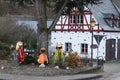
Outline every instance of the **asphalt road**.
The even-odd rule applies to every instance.
[[[74,75],[70,75],[66,76],[68,75],[64,76],[55,76],[47,77],[49,76],[44,77],[40,76],[30,76],[26,75],[28,76],[24,75],[19,75],[5,74],[0,74],[0,78],[1,78],[0,80],[2,80],[2,79],[5,80],[85,80],[85,79],[90,77],[93,76],[99,76],[99,74],[82,74]]]
[[[101,73],[103,74],[103,77],[101,78],[99,80],[120,80],[120,62],[112,62],[112,63],[106,63],[106,64],[104,64],[104,72]],[[98,80],[98,79],[97,79]]]

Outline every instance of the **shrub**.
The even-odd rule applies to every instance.
[[[10,53],[10,49],[9,45],[8,45],[4,43],[0,42],[0,59],[3,59],[1,60],[6,59],[7,59],[8,56],[9,58]]]
[[[83,66],[82,62],[80,58],[81,57],[77,55],[74,53],[69,53],[69,54],[66,61],[66,65],[73,68]]]

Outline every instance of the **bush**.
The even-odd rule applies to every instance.
[[[1,60],[6,59],[9,57],[10,53],[10,49],[9,45],[8,45],[4,43],[0,42],[0,58]]]
[[[35,53],[35,51],[30,50],[25,52],[28,53],[26,55],[25,64],[28,64],[33,63],[37,64],[37,59]]]
[[[80,57],[81,56],[79,56],[74,53],[69,53],[68,57],[67,58],[66,65],[73,68],[81,66],[80,65],[80,60],[81,62]]]

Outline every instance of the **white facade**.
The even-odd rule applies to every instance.
[[[72,43],[72,50],[76,52],[78,52],[81,57],[85,57],[90,58],[91,56],[91,47],[90,49],[91,41],[91,37],[92,39],[91,34],[90,32],[52,32],[51,37],[51,50],[54,50],[57,42],[61,42],[63,45],[63,49],[65,52],[65,43]],[[120,33],[116,33],[112,32],[114,33],[109,32],[111,33],[107,32],[108,33],[103,32],[97,33],[99,32],[93,32],[94,35],[102,35],[104,36],[100,42],[99,46],[97,47],[99,48],[93,49],[93,58],[95,59],[99,56],[103,56],[104,60],[106,55],[105,52],[106,54],[106,40],[109,39],[115,39],[117,41],[119,38],[120,40]],[[81,44],[88,44],[88,53],[85,53],[87,54],[82,53]],[[97,44],[98,46],[98,44],[95,39],[94,37],[93,40],[93,44]],[[115,52],[115,56],[117,57],[117,52]],[[117,51],[116,49],[115,51]],[[117,45],[117,42],[116,43]]]

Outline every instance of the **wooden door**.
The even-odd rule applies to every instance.
[[[109,39],[107,40],[106,41],[106,61],[115,60],[115,46],[116,40],[114,39]]]
[[[117,48],[117,59],[120,59],[120,39],[118,39]]]

